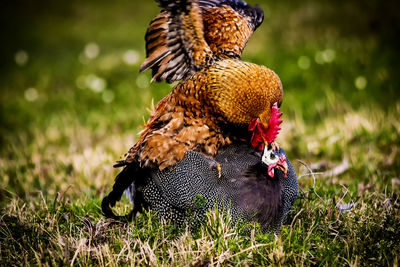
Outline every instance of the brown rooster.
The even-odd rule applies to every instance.
[[[241,53],[253,32],[263,22],[263,11],[258,7],[252,7],[239,0],[176,0],[157,0],[163,10],[151,23],[145,37],[147,57],[140,70],[153,69],[153,79],[159,82],[165,80],[170,83],[180,80],[184,80],[174,87],[171,93],[159,102],[152,113],[139,140],[128,152],[125,160],[120,162],[115,166],[123,166],[136,161],[143,168],[157,168],[161,170],[175,166],[177,162],[181,161],[187,151],[198,151],[213,157],[220,148],[231,143],[234,139],[248,137],[239,129],[247,129],[251,121],[254,128],[263,129],[257,138],[263,143],[267,142],[267,135],[272,105],[276,103],[281,104],[283,93],[280,79],[274,72],[263,66],[241,61]]]

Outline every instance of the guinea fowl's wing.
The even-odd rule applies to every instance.
[[[169,83],[183,79],[211,64],[215,58],[239,58],[250,37],[257,27],[262,23],[264,16],[262,9],[257,6],[253,7],[240,0],[158,0],[162,9],[160,14],[152,20],[145,36],[146,44],[146,60],[142,65],[140,71],[152,69],[153,80],[160,82],[165,80]]]
[[[216,57],[240,58],[243,50],[252,34],[261,24],[264,18],[264,14],[261,8],[258,6],[253,7],[240,0],[199,0],[199,5],[202,11],[202,16],[204,27],[204,37]]]
[[[196,0],[157,0],[163,10],[157,17],[153,19],[149,27],[145,36],[146,44],[146,60],[142,65],[140,70],[141,72],[148,69],[152,69],[153,75],[153,79],[159,82],[165,80],[169,83],[183,79],[189,76],[207,65],[211,64],[213,57],[212,53],[207,43],[204,38],[203,23],[199,6]]]

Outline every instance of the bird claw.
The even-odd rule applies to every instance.
[[[221,164],[215,161],[212,161],[210,165],[213,170],[215,168],[217,170],[218,174],[218,178],[219,180],[222,176],[222,168]]]

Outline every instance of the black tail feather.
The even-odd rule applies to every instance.
[[[116,161],[116,163],[112,166],[115,168],[123,167],[127,165],[128,163],[127,164],[126,160],[119,160],[121,161]]]
[[[110,218],[121,221],[131,221],[135,212],[138,211],[138,207],[135,205],[133,210],[127,215],[121,216],[115,215],[112,209],[121,198],[125,190],[133,183],[137,180],[145,179],[146,170],[139,167],[137,163],[133,162],[126,166],[117,176],[112,190],[108,195],[103,198],[101,205],[103,214],[108,218]]]

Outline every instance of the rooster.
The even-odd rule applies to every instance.
[[[215,156],[219,148],[229,144],[238,136],[236,129],[247,126],[251,123],[267,131],[271,113],[271,108],[274,103],[281,104],[283,94],[281,81],[274,72],[265,67],[245,62],[240,59],[242,51],[252,33],[263,22],[263,11],[258,7],[252,7],[238,0],[185,0],[178,1],[158,0],[163,10],[151,23],[146,34],[146,47],[147,57],[140,70],[153,69],[153,80],[160,81],[165,80],[170,83],[180,80],[184,80],[174,87],[171,93],[161,100],[155,108],[138,141],[129,151],[124,161],[118,163],[118,167],[134,162],[139,162],[141,167],[157,168],[161,170],[175,166],[183,157],[187,151],[193,150],[201,152],[209,156]]]
[[[147,58],[139,71],[152,70],[153,80],[160,82],[164,80],[170,83],[180,81],[165,98],[158,103],[145,126],[138,141],[128,152],[124,160],[116,163],[115,167],[126,166],[116,179],[116,184],[124,186],[115,188],[103,204],[113,206],[133,180],[133,176],[139,177],[148,170],[158,170],[171,169],[180,162],[188,151],[196,151],[213,158],[220,149],[238,140],[249,140],[253,146],[261,150],[269,146],[276,147],[274,140],[279,128],[281,114],[278,109],[282,102],[283,93],[281,81],[273,71],[265,67],[242,61],[241,54],[249,38],[263,21],[263,12],[259,6],[253,7],[239,0],[157,0],[162,9],[161,13],[152,20],[145,36]]]

